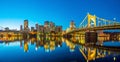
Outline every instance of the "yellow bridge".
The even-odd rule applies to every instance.
[[[66,30],[66,33],[64,35],[70,34],[78,32],[82,32],[91,31],[95,31],[108,30],[113,30],[120,29],[120,23],[115,21],[115,19],[112,21],[101,18],[94,15],[92,15],[88,13],[87,15],[80,24],[79,27],[79,28],[74,29],[70,30]]]

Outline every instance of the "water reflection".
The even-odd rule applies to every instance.
[[[111,56],[113,57],[113,61],[112,62],[116,60],[116,57],[114,57],[120,55],[120,41],[119,40],[115,41],[117,40],[109,40],[109,38],[107,37],[98,37],[98,42],[95,44],[86,43],[85,41],[85,37],[84,36],[82,37],[74,37],[66,39],[66,43],[71,47],[73,47],[72,50],[73,52],[74,50],[74,48],[77,47],[79,48],[80,54],[81,52],[87,62],[92,61],[97,61],[97,59],[99,59]],[[108,43],[110,45],[105,45]],[[119,44],[117,46],[115,43]],[[114,47],[112,44],[115,44]]]
[[[43,37],[41,37],[37,39],[35,38],[27,39],[23,40],[24,44],[24,51],[27,52],[29,48],[28,44],[31,43],[31,44],[35,44],[35,50],[37,51],[40,47],[44,47],[45,51],[45,52],[49,52],[55,50],[55,47],[61,47],[62,45],[62,38],[61,37],[57,38],[59,37],[47,37],[49,38]],[[21,42],[20,44],[22,44]]]
[[[83,36],[81,37],[75,37],[69,38],[65,39],[67,38],[57,37],[42,37],[36,38],[24,39],[21,37],[6,37],[0,38],[0,42],[3,43],[5,43],[9,45],[9,43],[13,43],[17,41],[20,41],[17,43],[21,44],[18,46],[23,47],[24,47],[23,50],[25,53],[29,53],[27,52],[31,49],[30,47],[31,45],[35,45],[34,50],[38,51],[41,47],[43,47],[45,52],[51,52],[55,50],[56,50],[57,47],[63,48],[62,45],[63,47],[63,43],[65,43],[67,45],[65,46],[69,48],[69,52],[76,52],[74,51],[79,50],[79,53],[76,54],[78,54],[81,53],[84,58],[80,58],[75,60],[84,59],[87,61],[96,61],[102,58],[103,58],[107,57],[112,56],[114,61],[119,59],[116,59],[116,56],[119,56],[120,50],[120,45],[119,39],[117,44],[119,44],[118,46],[112,46],[112,48],[109,44],[109,46],[105,46],[104,44],[105,42],[109,42],[110,41],[113,45],[114,43],[115,42],[111,42],[108,38],[100,37],[98,39],[98,43],[97,41],[96,45],[91,44],[87,44],[85,41],[85,37]],[[112,41],[114,41],[113,39]]]

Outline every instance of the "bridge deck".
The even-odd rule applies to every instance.
[[[89,30],[92,31],[105,30],[111,30],[116,29],[120,29],[120,24],[118,25],[111,25],[103,26],[95,27],[85,28],[81,28],[74,30],[71,31],[65,34],[68,34],[76,32],[85,31]]]

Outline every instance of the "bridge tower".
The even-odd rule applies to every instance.
[[[72,20],[70,23],[70,30],[74,30],[76,28],[75,25],[74,21]]]
[[[85,33],[85,41],[90,44],[95,44],[97,41],[97,32],[93,30],[94,31],[89,31],[88,29]],[[96,16],[94,15],[92,15],[88,13],[87,16],[88,23],[87,28],[96,27]]]
[[[72,20],[70,23],[70,28],[69,26],[70,31],[75,30],[76,29],[74,21]],[[76,32],[70,35],[74,36],[72,37],[75,37],[77,33]]]
[[[94,23],[94,27],[96,27],[96,16],[94,15],[92,15],[88,13],[87,18],[88,16],[88,27],[92,27],[91,24],[92,21]]]

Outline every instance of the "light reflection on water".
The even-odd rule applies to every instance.
[[[102,44],[102,46],[90,45],[91,46],[85,45],[84,46],[85,42],[85,38],[83,37],[74,37],[67,39],[66,39],[59,37],[47,37],[49,38],[42,37],[37,39],[35,38],[28,39],[22,40],[22,39],[18,37],[19,38],[13,38],[6,40],[2,41],[3,39],[0,41],[0,62],[78,62],[95,61],[119,61],[120,59],[119,53],[120,49],[117,49],[117,50],[113,48],[105,47],[103,46],[115,46],[120,47],[120,43],[119,41],[114,42],[108,41],[105,42],[104,38],[102,41],[100,38],[100,42],[98,39],[98,43]]]

